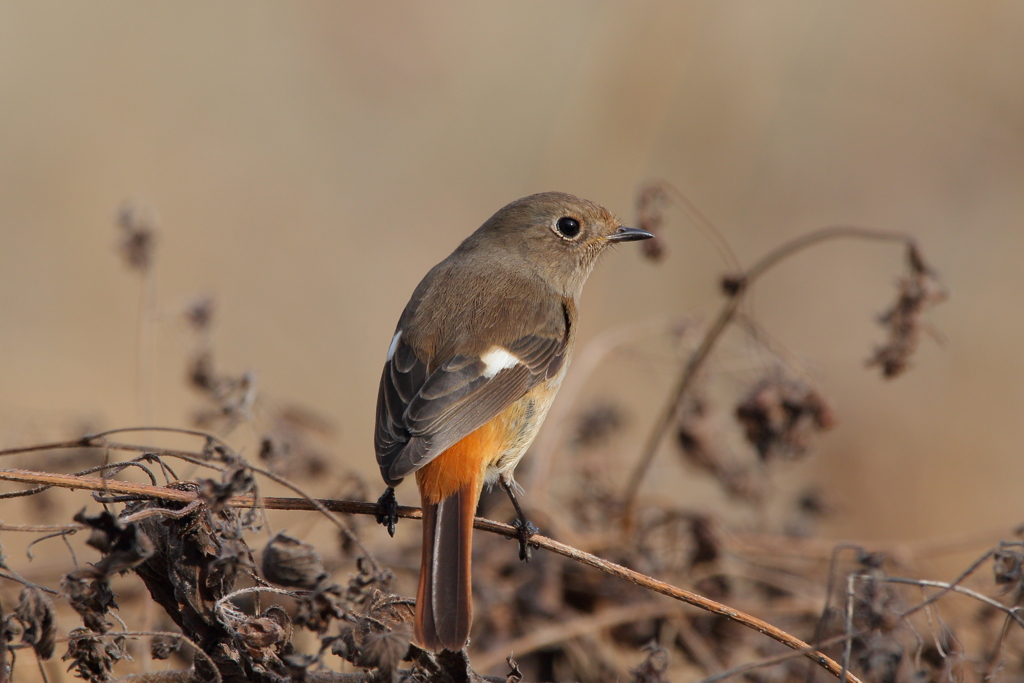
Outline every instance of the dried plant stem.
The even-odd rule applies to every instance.
[[[1019,607],[1009,607],[989,597],[970,589],[958,585],[945,582],[897,577],[884,577],[884,581],[890,583],[896,583],[938,588],[963,594],[1005,613],[1008,617],[1024,629],[1024,618],[1021,614]]]
[[[849,670],[849,666],[852,649],[852,641],[854,610],[855,584],[857,578],[857,574],[850,574],[847,579],[845,632],[846,636],[843,649],[842,658],[842,668],[839,679],[841,683],[846,683]]]
[[[796,650],[836,676],[840,674],[841,666],[794,636],[760,619],[725,605],[637,572],[541,535],[535,535],[531,539],[532,544],[653,591],[730,619]],[[13,469],[0,470],[0,479],[31,484],[45,484],[72,489],[82,489],[191,503],[198,499],[195,492],[119,481]],[[360,502],[279,498],[264,498],[261,503],[268,509],[313,510],[375,515],[377,511],[377,504]],[[513,538],[517,531],[510,525],[478,517],[474,523],[475,528]],[[237,496],[227,501],[229,505],[241,507],[251,506],[256,502],[252,496]],[[399,505],[398,516],[409,518],[421,518],[421,510]],[[852,674],[848,680],[860,683]]]
[[[117,442],[106,441],[103,436],[88,436],[80,439],[0,450],[0,457],[40,451],[80,448],[102,448],[112,450],[146,453],[158,453],[162,456],[175,457],[206,468],[223,471],[225,467],[204,459],[201,453],[190,451]]]
[[[214,605],[214,610],[219,621],[226,627],[231,627],[233,622],[243,621],[245,615],[232,606],[226,607],[234,598],[243,595],[269,593],[295,598],[299,598],[299,593],[279,588],[268,586],[258,586],[236,590],[220,598]]]
[[[745,272],[729,277],[730,286],[726,287],[728,298],[703,340],[687,362],[680,378],[657,418],[645,443],[639,459],[630,477],[623,496],[623,526],[628,529],[632,524],[638,492],[645,476],[651,465],[659,447],[675,420],[685,395],[714,346],[728,325],[733,321],[746,293],[758,277],[781,261],[815,244],[837,238],[852,238],[898,242],[910,246],[915,244],[912,237],[903,233],[877,230],[855,226],[835,226],[814,231],[785,243],[763,257]]]

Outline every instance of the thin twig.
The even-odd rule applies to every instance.
[[[890,583],[907,584],[925,587],[934,587],[956,592],[970,597],[994,608],[1004,613],[1024,629],[1024,619],[1021,615],[1018,607],[1009,607],[987,596],[965,587],[945,582],[897,577],[884,577],[883,580]]]
[[[7,567],[7,571],[0,570],[0,577],[19,583],[23,585],[35,588],[53,595],[59,595],[59,592],[42,585],[36,584],[25,579],[12,570]]]
[[[201,500],[196,500],[182,508],[175,510],[164,508],[146,508],[132,514],[120,516],[118,519],[121,523],[126,524],[136,522],[154,516],[165,516],[174,519],[180,519],[190,514],[199,508],[202,504]]]
[[[298,598],[302,595],[296,592],[274,587],[264,586],[257,586],[237,590],[224,596],[217,600],[214,606],[214,610],[220,623],[231,630],[232,622],[237,623],[244,620],[244,614],[233,607],[224,607],[234,598],[242,595],[268,593],[284,595],[294,598]],[[243,616],[236,618],[235,614]]]
[[[103,448],[114,450],[156,454],[162,456],[175,457],[199,466],[224,472],[224,467],[206,460],[201,453],[177,449],[156,448],[152,446],[106,441],[104,437],[88,436],[77,440],[47,443],[25,447],[18,447],[0,450],[0,457],[12,455],[50,450],[61,450],[79,448]]]
[[[55,525],[24,525],[0,523],[0,531],[28,532],[33,533],[64,533],[77,531],[87,527],[83,524]]]
[[[1003,621],[1000,630],[1000,634],[987,666],[987,670],[981,680],[986,681],[991,680],[1002,667],[1004,659],[1003,652],[1005,643],[1005,639],[1011,622],[1011,617],[1007,616]]]
[[[846,638],[844,642],[842,657],[842,670],[839,679],[841,683],[846,683],[849,667],[850,658],[852,650],[852,640],[854,609],[855,585],[857,575],[851,573],[847,578],[845,632]]]

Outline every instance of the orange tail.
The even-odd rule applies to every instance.
[[[416,639],[423,648],[436,652],[441,650],[460,651],[468,641],[472,619],[471,563],[473,522],[480,491],[477,481],[471,481],[453,494],[437,503],[423,502],[423,540],[420,577],[416,606]]]
[[[493,453],[500,452],[500,421],[492,420],[455,444],[415,473],[420,492],[423,512],[423,540],[419,587],[417,595],[415,631],[418,644],[428,650],[437,652],[442,649],[458,652],[467,644],[472,620],[471,562],[473,522],[482,487],[485,465]]]

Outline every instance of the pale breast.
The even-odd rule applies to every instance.
[[[495,483],[502,474],[509,477],[534,440],[551,406],[564,373],[564,364],[562,371],[555,377],[540,383],[500,415],[507,435],[508,446],[488,463],[485,472],[485,483],[489,485]]]

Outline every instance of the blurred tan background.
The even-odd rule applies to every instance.
[[[1024,518],[1020,494],[1024,468],[1024,305],[1024,4],[1013,2],[925,2],[201,3],[5,3],[0,9],[0,444],[72,436],[76,429],[148,424],[185,425],[198,400],[183,380],[193,341],[180,312],[200,292],[216,295],[215,354],[222,370],[255,372],[263,397],[312,407],[338,425],[331,453],[373,476],[372,423],[380,367],[398,315],[420,277],[501,205],[527,193],[558,188],[594,199],[631,221],[635,190],[646,180],[662,177],[686,193],[728,239],[745,265],[788,237],[835,222],[911,231],[952,293],[929,317],[945,343],[925,340],[909,374],[887,383],[863,363],[883,334],[873,317],[889,303],[902,264],[899,249],[838,242],[801,255],[764,278],[752,298],[759,323],[816,377],[840,417],[809,467],[836,507],[826,529],[831,537],[912,541],[1010,529]],[[725,266],[703,237],[677,211],[666,232],[670,256],[660,265],[643,261],[632,244],[605,259],[591,279],[582,305],[582,343],[612,326],[687,314],[707,321],[720,305],[715,279]],[[122,200],[138,197],[156,210],[160,218],[144,397],[138,397],[139,279],[119,262],[113,217]],[[639,436],[668,388],[673,365],[635,373],[628,390],[631,425]],[[700,482],[676,495],[701,504]],[[679,470],[668,456],[657,467]]]

